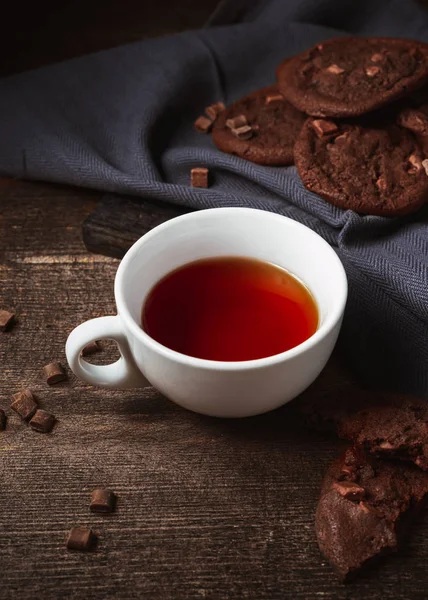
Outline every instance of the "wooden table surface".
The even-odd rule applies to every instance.
[[[317,598],[397,600],[427,598],[428,523],[421,523],[403,550],[351,585],[341,586],[320,554],[315,540],[313,517],[323,472],[343,446],[338,440],[305,428],[295,416],[292,405],[260,417],[241,420],[220,420],[189,413],[161,397],[155,390],[108,391],[85,385],[69,373],[68,381],[50,388],[45,384],[41,368],[55,358],[65,363],[64,346],[68,334],[80,321],[106,314],[114,314],[113,281],[119,260],[88,253],[81,240],[81,224],[97,204],[99,194],[57,186],[4,180],[0,184],[0,307],[16,310],[19,322],[10,333],[0,334],[1,406],[9,413],[8,429],[0,435],[0,600],[147,598],[155,600],[229,599],[280,600],[287,598],[310,600]],[[33,389],[41,405],[59,418],[52,435],[34,433],[9,411],[10,395],[25,386]],[[91,526],[99,536],[97,550],[89,554],[72,553],[65,550],[65,538],[72,525]],[[100,517],[89,512],[90,491],[100,485],[112,488],[119,496],[116,514]],[[108,345],[96,360],[107,363],[116,352]]]

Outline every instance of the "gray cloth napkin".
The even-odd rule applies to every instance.
[[[217,151],[210,137],[196,134],[191,125],[207,104],[222,100],[227,104],[245,94],[273,82],[278,62],[324,39],[343,34],[409,37],[428,42],[428,13],[411,0],[263,0],[248,2],[224,2],[206,29],[135,43],[0,80],[0,175],[51,181],[162,200],[199,209],[226,206],[249,206],[286,215],[312,228],[336,248],[349,276],[350,294],[339,346],[366,383],[428,397],[428,211],[424,209],[411,217],[397,219],[363,216],[336,208],[304,188],[294,167],[274,168],[259,166]],[[216,181],[209,190],[189,188],[189,170],[195,166],[208,166]]]

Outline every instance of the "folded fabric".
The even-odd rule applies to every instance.
[[[224,2],[213,18],[210,27],[165,38],[138,42],[0,80],[0,175],[64,183],[167,201],[199,209],[226,206],[249,206],[286,215],[314,229],[335,247],[347,270],[350,287],[349,300],[339,346],[367,383],[428,397],[428,211],[424,209],[411,217],[397,219],[365,216],[336,208],[303,187],[295,168],[262,167],[216,150],[210,137],[197,134],[191,124],[207,105],[220,100],[227,104],[245,94],[274,82],[275,69],[280,61],[324,39],[344,34],[407,37],[428,42],[428,12],[410,0],[255,0],[251,2]],[[207,166],[215,178],[211,189],[189,188],[189,171],[194,166]],[[226,20],[234,23],[220,26]]]

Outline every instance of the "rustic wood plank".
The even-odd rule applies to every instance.
[[[108,194],[101,199],[94,211],[85,221],[83,225],[83,240],[87,249],[92,252],[118,258],[123,257],[127,250],[143,235],[156,226],[174,217],[191,212],[191,209],[180,208],[174,205],[156,201],[152,202],[142,198],[136,199],[131,197]]]
[[[8,430],[0,433],[0,532],[1,598],[56,600],[60,597],[94,599],[158,598],[163,600],[226,599],[282,600],[288,598],[306,600],[310,598],[396,600],[426,598],[428,545],[427,524],[418,525],[408,547],[348,588],[341,586],[318,552],[313,527],[313,516],[323,471],[343,446],[336,440],[303,427],[290,405],[264,416],[240,420],[223,420],[199,416],[177,407],[153,390],[108,391],[88,386],[69,374],[69,381],[50,387],[45,384],[41,368],[52,358],[65,362],[64,345],[68,332],[83,319],[115,312],[112,281],[119,261],[86,252],[79,227],[94,208],[98,195],[49,185],[17,183],[0,188],[0,304],[17,309],[20,322],[11,333],[0,335],[1,392],[0,404],[10,415]],[[33,432],[9,411],[9,395],[25,384],[34,390],[42,407],[58,416],[57,428],[48,436]],[[100,538],[96,552],[85,555],[65,551],[65,537],[71,525],[93,526]],[[116,513],[105,517],[89,513],[90,491],[101,484],[112,488],[120,496]],[[113,355],[107,350],[96,358],[104,362]]]

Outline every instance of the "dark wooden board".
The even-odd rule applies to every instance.
[[[427,597],[428,522],[419,524],[404,550],[347,588],[338,583],[330,568],[321,557],[315,541],[313,518],[319,487],[325,469],[342,447],[337,440],[302,427],[290,405],[267,415],[243,420],[222,420],[198,416],[173,405],[154,390],[109,391],[85,385],[69,373],[69,382],[50,388],[43,381],[41,367],[54,358],[65,362],[64,345],[70,329],[87,318],[114,313],[113,282],[118,260],[86,252],[81,237],[81,224],[94,209],[99,195],[50,185],[7,182],[0,185],[0,306],[16,309],[19,321],[14,331],[0,335],[1,390],[0,405],[10,416],[8,430],[0,434],[0,600],[56,600],[61,597],[92,599],[228,600],[339,599],[407,600]],[[9,395],[25,384],[34,390],[42,406],[58,415],[58,425],[48,437],[31,431],[8,409]],[[87,555],[67,552],[64,545],[67,532],[73,524],[92,526],[100,535],[97,552]],[[104,517],[91,515],[88,508],[91,489],[100,485],[109,486],[119,494],[118,513]],[[108,361],[114,354],[107,349],[96,360]]]
[[[82,230],[84,244],[89,251],[117,258],[121,258],[137,239],[158,225],[172,218],[190,211],[173,205],[155,201],[151,202],[147,200],[111,194],[107,194],[101,199],[93,213],[84,221]]]

